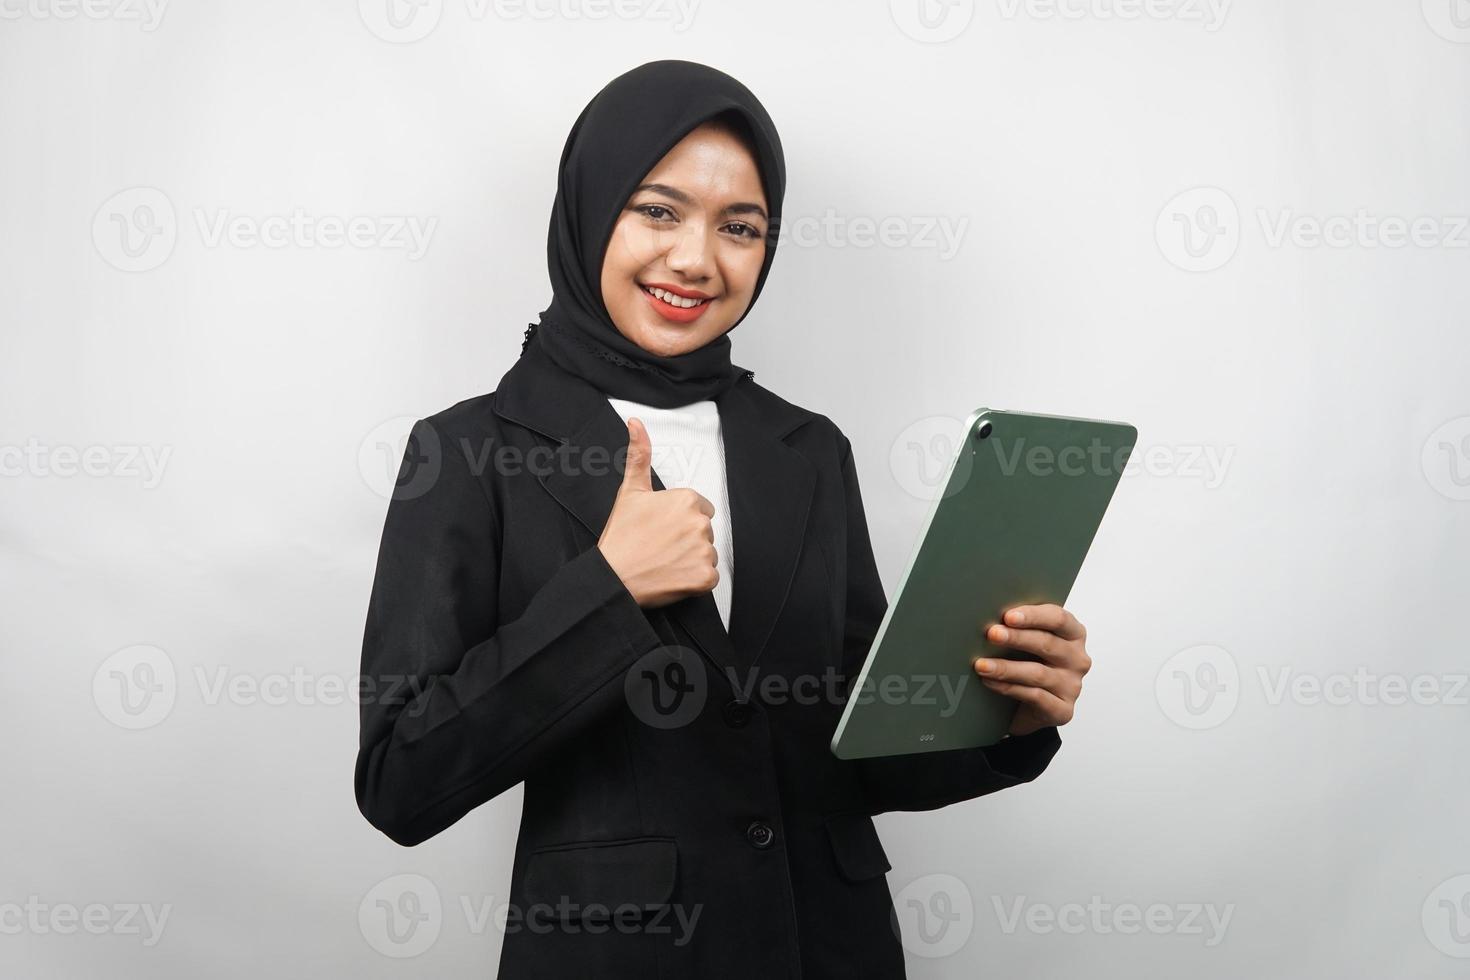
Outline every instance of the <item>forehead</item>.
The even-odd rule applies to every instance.
[[[665,183],[696,194],[739,196],[743,199],[765,204],[758,164],[750,151],[736,135],[725,129],[706,123],[688,133],[650,170],[641,183]]]

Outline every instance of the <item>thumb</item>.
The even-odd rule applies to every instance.
[[[629,440],[624,473],[621,490],[652,490],[651,475],[651,441],[640,419],[629,418],[628,426]]]

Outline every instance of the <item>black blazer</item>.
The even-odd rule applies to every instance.
[[[656,610],[639,607],[595,546],[620,485],[626,426],[600,391],[540,358],[522,357],[497,388],[416,423],[383,530],[361,658],[366,683],[354,784],[360,810],[373,825],[403,846],[424,842],[502,792],[524,781],[524,808],[514,861],[500,971],[502,978],[900,978],[905,972],[885,873],[891,868],[870,816],[884,811],[933,809],[1029,781],[1044,770],[1061,743],[1055,727],[991,747],[858,762],[838,760],[828,748],[847,691],[830,680],[855,678],[887,604],[871,549],[850,443],[829,418],[791,404],[747,378],[719,398],[730,498],[735,572],[728,634],[709,592]]]

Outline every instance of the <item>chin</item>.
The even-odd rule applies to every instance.
[[[728,327],[722,327],[712,331],[707,324],[681,325],[661,322],[652,323],[640,322],[632,339],[638,346],[657,355],[667,357],[677,356],[700,348],[723,334]]]
[[[669,357],[680,355],[696,349],[707,342],[701,335],[689,332],[670,333],[670,328],[660,327],[651,328],[643,327],[634,341],[642,348],[660,356]],[[680,330],[676,326],[673,330]]]

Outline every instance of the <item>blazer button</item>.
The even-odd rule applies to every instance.
[[[748,724],[751,718],[753,710],[748,700],[736,699],[728,702],[722,707],[722,714],[727,724],[733,728],[741,728]]]
[[[774,839],[774,832],[767,823],[757,821],[750,824],[746,832],[747,838],[751,845],[759,849],[764,849],[770,846]]]

